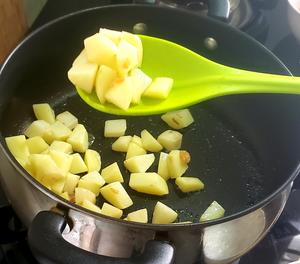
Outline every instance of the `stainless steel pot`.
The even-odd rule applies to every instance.
[[[276,221],[283,209],[291,189],[292,185],[289,185],[272,199],[269,203],[258,209],[241,217],[222,223],[206,227],[195,225],[176,224],[156,227],[128,223],[124,221],[112,220],[91,213],[77,206],[65,203],[55,195],[35,182],[28,175],[22,177],[23,171],[18,167],[1,152],[1,182],[9,200],[23,222],[30,228],[29,237],[33,242],[32,246],[34,251],[38,252],[41,262],[44,256],[49,254],[49,249],[56,249],[50,254],[57,254],[61,253],[55,242],[58,234],[51,224],[58,217],[56,224],[60,227],[67,223],[69,224],[61,230],[59,236],[77,247],[65,253],[71,257],[70,263],[77,263],[72,260],[73,251],[85,250],[104,256],[110,256],[116,258],[129,258],[134,251],[145,255],[147,263],[172,263],[173,256],[175,263],[197,263],[201,261],[205,263],[229,263],[240,257],[253,248],[264,236]],[[155,259],[148,252],[154,253],[150,249],[143,253],[147,242],[152,241],[163,241],[156,250],[162,254]],[[82,256],[86,263],[93,263],[94,256],[89,256],[83,251]],[[42,248],[46,251],[39,252],[41,245],[37,244],[35,235],[40,237],[38,241],[44,244]],[[53,234],[53,240],[47,240],[48,234]],[[61,256],[61,260],[66,260],[66,256]],[[100,264],[102,258],[97,258]],[[42,228],[40,222],[45,223]]]
[[[170,263],[174,260],[178,263],[192,263],[196,262],[215,263],[228,263],[244,254],[260,241],[281,213],[291,188],[292,183],[299,171],[300,142],[297,140],[300,133],[299,116],[300,97],[287,95],[247,95],[231,96],[216,99],[201,105],[201,111],[206,108],[215,113],[225,122],[236,130],[236,134],[241,135],[261,163],[265,174],[258,177],[252,169],[246,170],[250,160],[238,164],[240,154],[236,148],[230,149],[219,157],[219,152],[226,148],[221,140],[219,146],[212,155],[213,164],[221,169],[230,169],[227,163],[221,162],[231,155],[232,166],[238,165],[240,170],[223,185],[219,183],[214,185],[214,180],[220,176],[206,178],[207,183],[215,188],[215,196],[219,195],[228,205],[229,213],[223,218],[205,223],[159,225],[132,223],[96,214],[65,201],[42,186],[23,170],[9,152],[4,141],[5,136],[21,133],[32,117],[31,103],[47,100],[54,104],[75,100],[74,108],[83,117],[89,116],[92,125],[96,114],[79,100],[65,77],[66,70],[81,47],[77,43],[100,26],[120,29],[120,19],[122,23],[122,29],[129,30],[137,23],[146,24],[148,34],[172,40],[190,48],[209,58],[225,64],[253,70],[285,74],[290,73],[277,58],[257,42],[238,31],[216,21],[187,12],[168,8],[129,5],[97,8],[76,13],[57,20],[33,33],[14,51],[0,71],[0,155],[1,161],[0,166],[1,182],[12,205],[22,220],[29,228],[29,241],[32,251],[40,262],[48,263]],[[201,170],[201,157],[197,146],[194,150],[196,159],[193,163],[196,171]],[[247,194],[258,199],[250,199],[248,204],[238,204],[236,200],[247,198]],[[196,199],[187,205],[196,210],[200,205],[202,200]],[[199,131],[195,129],[189,142],[191,149]],[[207,43],[207,39],[213,39],[217,45],[212,49]],[[238,209],[229,211],[234,204]],[[175,199],[174,204],[182,202]],[[213,131],[205,131],[210,135]]]

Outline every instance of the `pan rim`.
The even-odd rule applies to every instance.
[[[254,205],[233,214],[214,220],[198,223],[187,223],[165,224],[139,223],[126,221],[114,218],[93,212],[80,206],[70,202],[62,198],[58,195],[50,191],[30,175],[16,160],[7,148],[3,135],[0,132],[0,148],[9,162],[19,174],[20,174],[35,188],[56,202],[68,208],[93,217],[102,221],[125,225],[126,226],[134,228],[157,230],[166,230],[164,231],[176,230],[184,228],[193,229],[202,229],[202,228],[227,222],[239,218],[265,206],[289,186],[300,172],[300,162],[298,165],[293,171],[293,172],[281,186],[270,195]],[[14,55],[23,45],[26,42],[41,31],[68,18],[82,14],[104,9],[129,8],[135,7],[140,8],[164,9],[170,12],[176,12],[179,14],[188,14],[189,16],[200,17],[228,30],[239,34],[255,44],[269,54],[280,64],[282,68],[288,75],[292,75],[291,73],[281,60],[268,49],[259,42],[248,35],[230,26],[209,17],[204,16],[191,13],[190,11],[184,10],[173,9],[166,7],[151,6],[139,4],[121,4],[117,5],[109,5],[90,8],[70,13],[66,15],[57,18],[49,22],[29,33],[17,46],[10,54],[3,64],[0,70],[0,79],[6,66]]]

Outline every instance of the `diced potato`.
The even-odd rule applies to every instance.
[[[137,48],[138,66],[141,66],[143,57],[143,47],[142,42],[139,36],[125,31],[122,31],[121,39],[125,40],[129,43]]]
[[[51,125],[50,126],[51,131],[54,138],[56,140],[64,141],[65,140],[70,136],[72,131],[69,128],[59,121],[57,121]]]
[[[64,125],[59,121],[54,122],[56,123],[51,124],[43,136],[44,140],[48,143],[50,144],[55,140],[63,141],[67,139],[71,134],[72,132],[69,128]]]
[[[200,218],[200,222],[212,220],[220,218],[224,216],[225,210],[218,202],[214,201],[211,204],[205,211],[201,216]]]
[[[100,28],[99,33],[104,35],[114,42],[117,46],[119,44],[121,37],[121,33],[120,31],[112,30],[104,28]]]
[[[107,38],[104,34],[97,33],[89,37],[84,40],[84,44],[88,61],[91,63],[96,63],[97,65],[101,65],[103,64],[114,69],[116,66],[116,56],[118,49],[116,45],[111,39]]]
[[[176,178],[181,176],[184,174],[188,167],[188,163],[190,162],[190,156],[188,152],[187,151],[179,150],[172,150],[169,154],[167,159],[169,175],[170,175],[170,178]]]
[[[143,96],[152,98],[161,99],[166,99],[168,96],[172,88],[173,84],[173,80],[172,78],[164,77],[157,77],[159,78],[155,78],[153,82],[150,85],[145,91],[143,94]]]
[[[204,187],[204,186],[203,182],[199,179],[195,177],[177,177],[175,181],[176,184],[182,192],[190,192],[202,190]]]
[[[154,209],[153,213],[152,222],[154,224],[167,224],[172,223],[177,219],[178,215],[175,211],[166,205],[158,201],[155,206]]]
[[[83,200],[82,204],[80,205],[83,207],[87,209],[97,213],[101,213],[101,209],[99,207],[88,200]]]
[[[84,159],[86,166],[87,164],[88,172],[96,171],[100,171],[101,167],[101,159],[100,155],[97,151],[89,149],[87,149],[85,153]]]
[[[50,124],[53,124],[55,121],[55,115],[54,111],[50,106],[50,105],[46,103],[43,103],[39,104],[33,104],[33,110],[35,115],[38,120],[43,120]]]
[[[49,128],[42,137],[49,146],[54,140],[55,140],[51,130],[50,127]],[[44,152],[43,150],[43,154],[47,154],[48,152],[47,148]]]
[[[87,64],[89,63],[87,58],[86,51],[83,49],[73,62],[72,65],[78,65]]]
[[[76,174],[83,173],[88,171],[88,169],[82,158],[79,153],[76,153],[71,155],[73,158],[70,170],[71,173]]]
[[[59,195],[66,200],[70,201],[70,197],[68,193],[66,192],[64,192]]]
[[[55,162],[57,166],[61,169],[63,173],[67,174],[70,170],[72,163],[73,158],[72,155],[66,154],[66,153],[54,150],[49,150],[49,154],[51,157]]]
[[[68,78],[73,85],[83,90],[88,93],[91,93],[94,87],[94,85],[98,68],[98,65],[94,63],[88,63],[84,64],[76,64],[71,67],[68,72]]]
[[[123,213],[124,212],[120,209],[116,207],[104,202],[101,210],[101,213],[104,215],[116,218],[118,218],[118,219],[122,217]]]
[[[130,177],[129,186],[133,189],[139,192],[155,195],[165,195],[169,193],[168,186],[165,180],[156,173],[152,173],[150,172],[148,173],[131,173]]]
[[[182,134],[177,131],[171,130],[167,130],[165,131],[159,135],[157,139],[160,144],[166,149],[169,151],[173,150],[177,150],[181,148],[182,140]]]
[[[109,67],[105,65],[101,65],[99,68],[98,72],[97,72],[95,85],[96,91],[97,96],[101,104],[104,104],[106,100],[105,97],[106,93],[108,90],[112,85],[117,76],[117,72]]]
[[[141,147],[135,143],[134,142],[130,142],[128,146],[127,154],[126,155],[126,159],[128,159],[135,156],[142,155],[146,154],[146,150]]]
[[[169,173],[167,160],[168,154],[163,152],[161,152],[160,155],[158,166],[158,171],[157,173],[163,178],[167,181],[170,177]]]
[[[95,171],[91,172],[90,172],[80,178],[83,180],[86,180],[93,181],[99,184],[101,188],[105,183],[105,180],[104,179],[100,174],[99,172]]]
[[[80,179],[78,183],[78,187],[84,188],[89,190],[93,192],[97,196],[99,195],[100,189],[105,183],[105,181],[101,175],[96,171],[92,172],[91,172],[85,175]]]
[[[78,119],[71,113],[68,111],[66,111],[61,113],[56,116],[56,120],[60,121],[63,124],[71,130],[75,128],[78,123]]]
[[[49,149],[51,148],[49,148],[40,153],[36,153],[39,154],[49,154]]]
[[[137,144],[138,145],[143,148],[143,146],[141,137],[140,137],[136,135],[135,134],[132,138],[131,142],[133,142]]]
[[[194,122],[194,120],[189,110],[187,109],[181,109],[183,110],[178,110],[169,112],[161,116],[162,120],[168,124],[171,128],[178,129],[184,128],[188,126]]]
[[[127,218],[128,221],[138,222],[143,223],[147,223],[148,221],[148,216],[147,209],[145,208],[143,209],[142,209],[129,213],[126,218]]]
[[[81,124],[76,125],[76,126],[67,140],[67,142],[71,144],[74,151],[75,151],[83,153],[87,150],[88,146],[88,135],[87,131],[83,125]]]
[[[65,179],[65,173],[58,167],[54,161],[49,155],[43,154],[31,154],[29,158],[30,162],[32,165],[35,174],[34,175],[37,180],[41,182],[45,185],[47,186],[51,186],[56,183],[60,181]]]
[[[67,142],[54,140],[49,147],[49,150],[53,150],[63,152],[67,154],[71,154],[73,152],[72,145],[68,143]]]
[[[80,179],[78,183],[78,187],[86,189],[92,192],[97,196],[99,195],[100,191],[99,183],[98,185],[97,183],[92,181],[88,181]]]
[[[141,97],[145,90],[148,88],[152,81],[152,79],[141,70],[137,68],[135,69],[134,69],[130,72],[130,76],[132,85],[132,99],[131,103],[135,104],[139,104],[141,100]]]
[[[49,145],[45,142],[43,138],[39,136],[35,136],[35,137],[30,138],[26,140],[26,144],[27,144],[30,154],[38,154],[48,149]]]
[[[118,165],[117,162],[114,162],[106,167],[102,170],[101,174],[104,179],[106,183],[119,182],[124,182],[124,180]]]
[[[89,190],[82,188],[78,187],[76,188],[75,189],[75,203],[81,205],[82,205],[83,201],[86,200],[90,201],[93,204],[95,204],[96,200],[96,195],[92,192]]]
[[[30,161],[30,157],[29,155],[28,161],[25,162],[22,160],[17,159],[17,160],[21,165],[30,175],[34,177],[35,173],[34,168]]]
[[[129,143],[131,142],[132,138],[132,136],[122,136],[118,138],[112,145],[112,150],[120,152],[127,152]]]
[[[63,193],[64,183],[65,185],[65,181],[64,179],[59,181],[58,181],[55,183],[51,185],[51,190],[55,193],[59,195]]]
[[[30,154],[29,149],[26,143],[26,137],[23,135],[18,135],[20,136],[16,136],[6,137],[5,140],[8,148],[14,157],[22,162],[26,163]]]
[[[24,133],[27,137],[31,138],[32,137],[39,136],[43,137],[43,136],[49,128],[50,126],[50,124],[43,120],[34,120],[30,125],[25,131]]]
[[[148,151],[155,152],[157,152],[161,151],[163,147],[162,146],[147,130],[143,130],[141,133],[141,137],[143,148]]]
[[[30,164],[30,159],[29,161],[30,154],[28,158],[28,159],[24,161],[24,160],[17,158],[15,158],[22,167],[25,168],[26,165],[29,164]]]
[[[124,161],[124,166],[131,172],[135,173],[139,173],[146,172],[154,162],[155,158],[154,154],[144,154],[146,155],[141,155],[132,157]]]
[[[101,188],[100,192],[104,199],[105,199],[110,203],[116,207],[120,209],[124,209],[132,205],[133,203],[131,199],[124,188],[120,182],[113,182]]]
[[[70,173],[69,172],[66,176],[64,187],[63,191],[71,195],[72,194],[74,194],[75,189],[79,181],[80,177],[80,176]]]
[[[127,77],[124,79],[116,79],[113,83],[111,87],[106,91],[105,98],[107,101],[124,110],[126,110],[129,108],[132,98],[132,87],[131,78]]]
[[[109,120],[105,121],[104,134],[105,137],[119,137],[124,135],[126,131],[127,127],[126,120],[124,119],[118,119],[116,120]]]
[[[118,46],[118,49],[116,59],[117,70],[118,74],[122,79],[129,74],[128,73],[128,72],[136,67],[138,63],[138,59],[137,48],[132,45],[126,41],[125,40],[121,40]]]

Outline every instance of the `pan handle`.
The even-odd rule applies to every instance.
[[[208,16],[209,16],[216,19],[224,21],[228,20],[230,11],[230,1],[228,0],[203,0],[203,2],[207,4],[208,8]],[[167,1],[166,0],[167,4],[164,4],[164,1],[154,0],[135,0],[134,3],[145,4],[155,4],[160,5],[160,4],[168,6],[168,2],[171,6],[176,7],[176,6],[180,7],[180,1]],[[200,4],[197,2],[192,0],[187,2],[191,3],[190,10],[193,10],[192,5],[192,4]]]
[[[230,4],[229,0],[208,0],[208,16],[224,21],[225,21],[229,18],[230,8]]]
[[[30,247],[34,255],[39,262],[39,263],[56,264],[80,264],[85,263],[94,264],[98,263],[109,264],[169,264],[173,263],[174,253],[174,248],[166,242],[152,240],[147,242],[143,253],[139,255],[135,255],[130,258],[116,258],[98,255],[75,246],[65,240],[62,236],[62,232],[66,225],[66,221],[65,217],[54,212],[46,211],[42,211],[36,215],[28,231],[28,239]]]

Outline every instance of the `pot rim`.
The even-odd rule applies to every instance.
[[[266,205],[285,189],[287,188],[290,183],[294,180],[300,171],[300,162],[293,172],[288,178],[285,183],[270,195],[254,205],[243,210],[230,215],[228,215],[218,219],[199,223],[182,223],[162,224],[142,223],[132,222],[114,218],[93,212],[80,206],[66,200],[48,189],[29,174],[17,161],[6,146],[2,133],[0,133],[0,149],[13,167],[20,174],[33,186],[44,194],[58,203],[68,208],[90,216],[103,221],[112,223],[125,225],[125,226],[134,228],[158,230],[163,231],[183,229],[201,229],[210,226],[223,223],[246,215]],[[90,8],[70,13],[55,19],[47,23],[33,31],[25,37],[11,53],[5,61],[0,71],[0,79],[6,65],[14,55],[22,46],[23,44],[44,29],[71,17],[86,13],[104,9],[125,8],[132,8],[132,7],[157,9],[158,8],[167,10],[170,12],[176,12],[179,14],[185,14],[190,16],[201,17],[202,18],[234,32],[237,32],[238,30],[214,19],[191,13],[191,12],[181,9],[172,9],[167,7],[149,6],[138,4],[121,4],[117,5],[109,5]],[[251,41],[271,55],[280,64],[287,74],[292,75],[286,66],[269,50],[257,41],[243,32],[238,32],[244,37]]]

